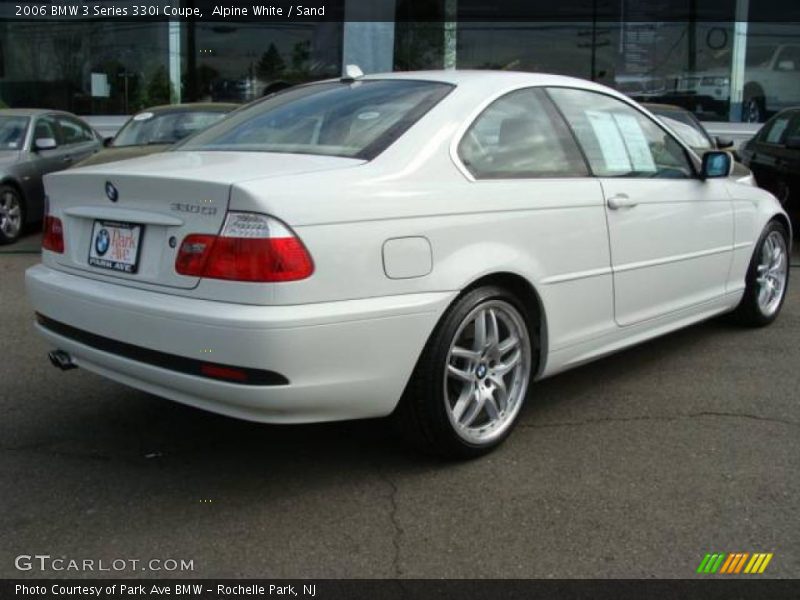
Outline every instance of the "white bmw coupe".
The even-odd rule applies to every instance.
[[[474,456],[492,449],[510,433],[534,381],[661,334],[727,312],[746,325],[766,325],[776,319],[787,291],[790,222],[773,195],[731,177],[731,155],[714,151],[699,157],[652,115],[621,94],[600,85],[561,76],[504,72],[438,71],[348,77],[292,88],[243,108],[170,152],[50,175],[42,263],[27,271],[26,282],[40,332],[55,349],[49,357],[60,368],[82,367],[127,385],[199,408],[254,421],[288,424],[393,415],[410,437],[428,449],[450,456]]]

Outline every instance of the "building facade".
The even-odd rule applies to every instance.
[[[762,121],[777,110],[800,103],[800,23],[781,18],[781,0],[730,0],[718,14],[727,17],[716,22],[703,17],[703,0],[684,0],[690,7],[687,20],[647,20],[651,6],[671,0],[593,0],[596,12],[577,20],[476,20],[469,0],[340,0],[341,21],[113,21],[100,18],[68,21],[4,19],[0,24],[0,106],[61,108],[83,115],[126,115],[151,105],[198,101],[249,101],[288,85],[337,76],[345,64],[357,64],[366,72],[443,68],[524,70],[565,74],[599,81],[641,100],[682,105],[708,121]],[[762,18],[767,6],[771,20]]]

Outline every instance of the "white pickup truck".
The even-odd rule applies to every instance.
[[[742,113],[742,122],[763,122],[770,115],[784,108],[800,104],[800,44],[782,44],[780,45],[754,45],[747,48]],[[680,75],[676,79],[675,93],[680,96],[691,95],[694,112],[704,112],[708,110],[717,110],[728,103],[730,98],[730,67],[708,69]]]

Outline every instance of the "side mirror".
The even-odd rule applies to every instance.
[[[792,71],[796,70],[795,61],[791,60],[782,60],[778,62],[777,69],[779,71]]]
[[[107,137],[103,139],[102,145],[107,148],[111,146],[113,142],[114,139],[112,135],[112,137]]]
[[[800,135],[795,135],[787,137],[785,145],[787,149],[800,150]]]
[[[701,177],[703,179],[727,177],[731,175],[733,168],[733,161],[732,157],[728,152],[722,151],[710,151],[703,154],[702,158]]]
[[[57,147],[57,141],[53,138],[37,138],[34,142],[34,149],[37,151],[53,149]]]
[[[733,147],[734,143],[733,140],[726,138],[722,138],[718,136],[715,137],[716,147],[719,149],[724,149]]]

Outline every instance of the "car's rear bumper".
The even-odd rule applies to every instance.
[[[36,325],[39,332],[55,347],[69,353],[77,365],[130,386],[186,404],[235,417],[266,422],[306,422],[383,416],[393,411],[428,336],[455,294],[451,292],[415,294],[293,306],[257,306],[191,299],[92,280],[39,265],[26,271],[26,287],[34,310],[46,319]],[[228,366],[256,372],[277,374],[278,378],[236,383],[201,376],[190,369],[201,363]]]

